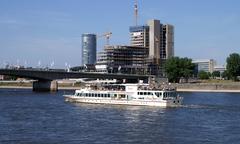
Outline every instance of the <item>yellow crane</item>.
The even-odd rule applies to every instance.
[[[101,35],[96,36],[99,38],[104,37],[106,38],[106,45],[109,45],[109,40],[112,34],[112,32],[107,32]]]

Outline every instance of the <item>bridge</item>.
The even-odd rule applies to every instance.
[[[62,70],[58,70],[50,69],[52,70],[34,69],[0,69],[0,75],[4,75],[15,76],[23,78],[28,78],[33,79],[38,81],[33,82],[33,91],[57,91],[58,89],[58,84],[56,80],[60,79],[77,78],[85,78],[114,79],[122,80],[125,79],[128,81],[148,80],[149,78],[154,76],[144,75],[128,74],[108,73],[87,72],[69,72]]]

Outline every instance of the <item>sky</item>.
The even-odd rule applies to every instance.
[[[0,67],[4,67],[7,64],[16,65],[18,64],[30,67],[42,67],[65,68],[67,64],[69,66],[77,66],[81,65],[81,35],[84,33],[94,33],[98,35],[108,32],[113,32],[110,41],[111,45],[130,45],[129,26],[134,25],[134,0],[0,0]],[[172,24],[175,28],[175,56],[192,58],[193,59],[215,59],[218,65],[224,65],[227,57],[232,53],[239,53],[240,47],[240,0],[138,0],[138,9],[139,13],[138,22],[139,25],[145,25],[149,19],[158,19],[164,24]],[[97,50],[101,51],[106,43],[106,38],[99,38],[97,41]]]

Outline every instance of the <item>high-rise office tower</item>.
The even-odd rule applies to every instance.
[[[165,25],[161,25],[161,30],[162,28],[161,33],[162,31],[161,37],[160,54],[160,59],[167,59],[174,56],[174,26],[170,25],[171,24],[167,24]]]
[[[160,37],[161,39],[160,33],[161,35],[160,21],[158,20],[150,20],[148,21],[149,31],[149,58],[155,59],[156,63],[159,64],[160,62],[160,44],[161,40]]]
[[[174,26],[167,24],[166,25],[162,24],[161,24],[159,20],[154,20],[154,19],[148,21],[147,25],[143,26],[132,26],[129,28],[130,32],[130,38],[131,46],[137,46],[148,47],[149,49],[149,58],[154,60],[157,64],[161,64],[160,60],[164,61],[164,60],[174,56]]]
[[[86,34],[82,34],[82,65],[89,64],[95,64],[96,60],[96,36],[95,34],[91,34],[85,33]]]

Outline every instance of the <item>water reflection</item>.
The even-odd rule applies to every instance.
[[[67,143],[71,144],[86,143],[164,143],[172,144],[178,143],[183,144],[220,143],[239,143],[240,139],[239,134],[240,124],[239,126],[240,114],[240,99],[239,94],[223,93],[183,93],[180,95],[185,97],[183,106],[174,108],[165,108],[142,106],[110,105],[98,104],[70,103],[64,102],[63,91],[56,93],[34,93],[28,90],[21,90],[13,91],[0,89],[0,143]]]

